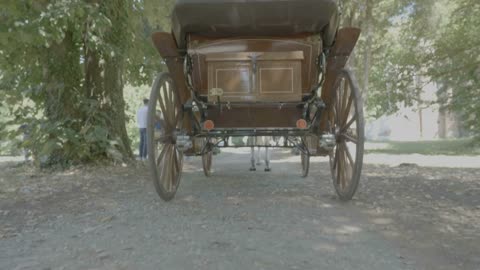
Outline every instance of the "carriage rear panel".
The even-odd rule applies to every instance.
[[[317,35],[298,35],[294,37],[265,37],[247,38],[215,39],[192,35],[190,39],[188,53],[193,59],[193,77],[194,87],[201,96],[208,97],[210,88],[222,88],[227,101],[300,101],[302,96],[309,94],[318,80],[318,71],[316,63],[317,57],[322,51],[321,37]]]
[[[208,119],[214,121],[216,129],[228,128],[233,129],[251,128],[253,127],[261,129],[262,128],[294,128],[298,119],[302,118],[302,109],[294,106],[286,106],[282,107],[276,106],[262,106],[248,105],[237,106],[232,110],[225,109],[221,111],[216,107],[212,107],[207,111]]]

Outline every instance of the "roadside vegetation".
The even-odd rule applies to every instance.
[[[152,44],[150,36],[154,31],[170,31],[170,16],[174,0],[115,0],[107,1],[73,0],[1,0],[0,7],[0,154],[21,152],[21,147],[28,147],[38,157],[43,157],[47,164],[64,166],[101,161],[124,161],[134,158],[132,149],[137,140],[131,112],[137,108],[139,100],[145,96],[144,92],[130,93],[129,87],[149,86],[156,74],[167,69]],[[422,100],[421,92],[424,85],[432,83],[439,89],[435,103],[444,111],[452,112],[458,116],[464,135],[473,137],[480,141],[480,30],[480,1],[473,0],[343,0],[341,7],[342,27],[360,27],[362,31],[361,39],[350,59],[350,67],[356,74],[363,92],[366,115],[373,118],[398,111],[401,106],[422,108],[431,105],[432,101]],[[19,148],[18,140],[23,133],[18,129],[22,125],[28,125],[29,137]]]
[[[480,145],[474,143],[474,139],[456,139],[454,140],[444,140],[422,141],[403,142],[395,141],[374,141],[366,143],[366,153],[402,154],[411,154],[434,155],[480,155]]]

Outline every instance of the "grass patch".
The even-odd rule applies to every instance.
[[[446,140],[424,141],[402,142],[395,141],[373,142],[366,142],[365,149],[365,153],[407,154],[439,155],[480,155],[480,146],[474,144],[472,139],[457,139],[455,140]]]

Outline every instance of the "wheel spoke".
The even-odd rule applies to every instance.
[[[172,178],[171,180],[173,189],[176,186],[177,180],[179,174],[178,167],[179,169],[178,159],[178,155],[175,145],[173,150],[172,165]]]
[[[338,164],[338,157],[339,149],[337,144],[337,147],[335,149],[334,158],[333,165],[333,169],[335,170]]]
[[[341,173],[343,169],[341,158],[340,150],[336,151],[338,152],[337,165],[337,185],[340,185],[341,183]],[[339,147],[338,144],[337,147]]]
[[[348,113],[345,117],[345,108],[346,108],[349,91],[348,90],[347,81],[345,78],[343,81],[343,91],[342,96],[341,107],[339,113],[341,117],[340,119],[341,123],[339,124],[343,124],[346,119],[344,119],[348,117]]]
[[[166,81],[163,86],[163,99],[165,102],[166,109],[165,116],[166,119],[170,127],[173,129],[175,128],[175,124],[174,119],[172,116],[172,105],[170,101],[169,94],[169,89],[168,84]]]
[[[167,148],[167,147],[165,144],[162,148],[162,150],[159,155],[157,159],[156,158],[156,162],[157,168],[163,169],[161,168],[160,168],[162,160],[164,160]]]
[[[175,118],[175,123],[180,123],[181,116],[181,112],[180,114],[177,110],[174,111],[177,111]],[[177,128],[177,126],[174,127]]]
[[[358,142],[358,138],[345,133],[342,134],[342,135],[347,141],[357,144]]]
[[[170,123],[169,124],[167,117],[166,119],[167,110],[162,98],[161,91],[162,93],[161,88],[157,91],[159,91],[158,104],[159,102],[161,112],[164,118],[163,123],[165,124],[164,127],[167,132],[170,130],[171,130]]]
[[[344,150],[345,148],[345,152],[347,155],[347,157],[349,161],[351,166],[354,166],[355,165],[352,157],[347,145],[346,146],[346,142],[344,140],[342,143],[343,145]]]
[[[175,180],[175,184],[177,187],[179,180],[180,182],[180,177],[183,165],[183,153],[177,149],[176,155],[177,159],[176,158],[177,162],[176,164],[177,174]]]
[[[166,145],[165,146],[165,154],[161,162],[162,167],[161,168],[162,173],[161,174],[161,179],[160,177],[161,184],[164,188],[164,189],[168,191],[167,181],[169,172],[168,168],[169,158],[169,144],[168,144]]]
[[[168,171],[167,178],[165,179],[167,183],[168,184],[166,190],[171,192],[172,188],[174,173],[173,166],[173,156],[174,148],[172,144],[170,144],[169,147],[169,154],[167,157],[168,162],[168,166],[166,168]]]
[[[174,154],[174,166],[175,176],[174,180],[176,185],[177,179],[181,169],[180,166],[179,162],[180,164],[179,158],[180,160],[180,155],[176,147],[175,145]]]
[[[169,118],[170,108],[170,104],[168,101],[168,95],[167,82],[164,82],[163,86],[162,84],[161,98],[165,107],[164,116],[165,121],[170,130],[172,129],[172,122],[170,116]]]
[[[171,104],[175,107],[177,107],[176,104],[176,93],[174,92],[172,86],[173,88],[172,82],[170,82],[170,86],[169,91],[170,89],[169,93],[170,91],[170,100]]]
[[[341,94],[342,88],[341,87],[334,93],[336,93],[335,98],[335,107],[334,109],[335,123],[338,124],[340,123],[340,112],[341,114],[340,101],[341,103],[339,96],[340,98]],[[338,84],[341,85],[341,84],[342,83]]]
[[[174,127],[176,127],[176,123],[178,123],[177,119],[178,111],[178,107],[176,102],[175,93],[172,88],[172,84],[170,81],[169,86],[169,100],[171,107],[171,118],[173,122]]]
[[[176,184],[176,180],[178,175],[177,167],[179,166],[176,163],[178,162],[177,157],[176,145],[172,145],[171,164],[171,166],[170,167],[172,172],[170,180],[170,188],[173,189]]]
[[[345,125],[346,121],[347,123],[348,118],[350,115],[351,105],[353,100],[353,96],[351,94],[348,100],[348,102],[344,111],[344,116],[345,116],[343,120],[342,121],[342,125]]]
[[[329,119],[331,124],[331,128],[333,131],[336,123],[337,117],[336,112],[336,108],[335,103],[331,108],[330,112],[329,113]]]
[[[344,190],[347,186],[347,184],[348,178],[347,180],[348,174],[347,175],[348,170],[348,166],[346,158],[345,150],[343,146],[342,144],[342,150],[344,151],[341,151],[342,161],[342,176],[343,174],[342,181],[342,186]]]
[[[168,87],[169,85],[168,92],[168,100],[171,107],[170,110],[171,108],[170,115],[171,113],[171,118],[173,122],[174,123],[175,123],[175,119],[176,105],[173,99],[174,99],[174,94],[171,87],[171,85],[169,82]]]
[[[351,119],[342,127],[341,132],[346,132],[349,127],[350,129],[350,127],[357,119],[357,114],[356,114],[351,118],[353,119]]]

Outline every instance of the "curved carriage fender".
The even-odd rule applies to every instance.
[[[171,33],[163,32],[154,32],[151,37],[154,44],[157,50],[164,59],[171,57],[180,57],[180,55],[178,51],[178,47],[172,34]]]
[[[347,27],[349,28],[343,28],[338,31],[335,43],[328,55],[327,62],[326,70],[325,81],[322,87],[322,98],[328,107],[330,99],[331,94],[331,90],[335,83],[338,72],[345,67],[349,57],[351,54],[359,38],[360,34],[360,28]]]
[[[328,25],[323,29],[323,33],[322,37],[323,41],[323,46],[326,48],[330,48],[334,43],[338,32],[338,28],[340,21],[340,17],[337,12],[334,17],[333,15]]]
[[[183,64],[184,58],[180,53],[177,45],[171,33],[163,32],[154,32],[151,37],[154,45],[160,55],[164,60],[166,64],[170,74],[174,82],[178,95],[180,101],[182,105],[186,103],[191,97],[191,95],[186,83],[186,77],[185,77]],[[189,117],[184,117],[184,126],[189,132],[191,129],[190,121]]]
[[[332,96],[332,89],[334,88],[338,73],[346,66],[348,59],[352,52],[359,38],[361,31],[359,28],[351,27],[346,27],[338,30],[335,42],[328,55],[327,62],[325,80],[322,88],[321,97],[329,110]],[[323,114],[320,127],[321,131],[326,131],[326,118],[327,114]]]

